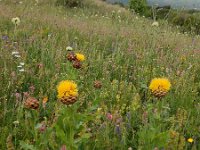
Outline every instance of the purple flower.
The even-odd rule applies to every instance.
[[[129,112],[128,111],[126,115],[128,120],[129,122],[131,119],[131,113]]]
[[[116,119],[116,124],[119,125],[123,120],[121,117]]]
[[[120,125],[116,125],[115,130],[116,134],[120,137],[121,136],[121,132]]]
[[[18,101],[20,99],[21,95],[20,93],[15,93],[15,97]]]
[[[47,128],[45,123],[43,122],[40,127],[39,130],[40,134],[41,133],[45,132],[46,128]]]
[[[36,65],[38,66],[37,67],[40,69],[44,66],[42,65],[44,64],[40,63]]]
[[[23,92],[23,94],[24,98],[28,98],[29,97],[29,93],[27,92]]]
[[[13,70],[13,72],[11,72],[11,76],[14,80],[16,78],[16,74]]]
[[[33,93],[34,93],[35,89],[35,87],[33,85],[29,87],[30,92]]]
[[[7,35],[3,35],[2,38],[2,40],[8,41],[8,39],[9,39]]]
[[[67,150],[66,145],[61,145],[63,146],[59,149],[62,150]]]
[[[111,113],[107,113],[107,115],[106,115],[108,120],[112,121],[113,117]]]

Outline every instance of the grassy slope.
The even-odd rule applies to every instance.
[[[22,132],[26,136],[13,136],[16,140],[15,146],[18,147],[19,140],[30,141],[39,135],[34,135],[34,125],[30,127],[32,130],[27,128],[22,131],[23,127],[28,125],[26,119],[22,118],[23,114],[21,106],[21,101],[16,103],[15,93],[29,92],[29,86],[34,85],[35,89],[34,93],[29,93],[41,101],[44,96],[49,96],[49,109],[46,113],[41,113],[42,117],[46,116],[50,118],[52,113],[50,110],[54,108],[56,96],[56,86],[58,82],[63,79],[71,79],[76,81],[79,85],[81,108],[96,107],[106,107],[104,112],[109,111],[114,112],[122,109],[123,104],[129,106],[134,96],[139,94],[141,102],[139,109],[136,113],[140,122],[133,122],[132,126],[139,129],[135,131],[137,139],[128,140],[123,144],[120,145],[116,144],[112,145],[112,136],[107,138],[107,143],[102,147],[100,133],[96,133],[99,142],[96,143],[97,148],[124,148],[133,145],[144,149],[153,148],[157,146],[152,140],[153,136],[161,132],[166,132],[171,129],[177,131],[186,138],[191,136],[197,139],[199,138],[198,127],[199,121],[197,120],[199,111],[198,101],[193,101],[199,99],[198,91],[200,79],[198,78],[199,66],[199,51],[200,41],[198,36],[194,37],[190,35],[180,34],[177,30],[163,22],[160,27],[151,27],[152,22],[144,18],[137,17],[126,10],[117,6],[108,5],[100,1],[93,1],[84,8],[65,9],[61,7],[54,7],[53,2],[43,2],[35,5],[35,2],[25,1],[21,4],[15,4],[12,2],[7,1],[5,2],[0,2],[0,35],[9,35],[10,42],[1,41],[0,67],[2,76],[0,78],[0,98],[2,99],[0,120],[1,128],[4,132],[0,145],[4,150],[5,146],[5,140],[9,133],[14,134],[12,122],[16,120],[20,121],[21,125],[18,132]],[[160,122],[156,122],[152,119],[147,126],[141,123],[141,117],[143,112],[150,111],[152,97],[146,88],[153,77],[167,76],[172,82],[172,90],[165,99],[164,104],[169,110],[163,108],[159,114],[161,116],[165,113],[166,120],[160,120]],[[66,53],[65,47],[69,45],[73,46],[76,50],[85,54],[87,59],[84,65],[84,69],[78,72],[71,68],[65,57]],[[182,109],[187,112],[187,118],[182,125],[174,127],[173,119],[176,120],[176,114],[178,109]],[[92,85],[94,80],[101,80],[103,83],[103,89],[97,92]],[[15,30],[10,18],[19,16],[21,20],[20,26]],[[12,59],[11,52],[15,49],[21,53],[22,58],[18,59]],[[25,73],[20,73],[16,67],[21,61],[25,62]],[[148,137],[143,135],[150,127],[155,128],[155,133]],[[123,86],[115,91],[112,85],[113,80]],[[42,63],[44,67],[40,70],[36,67]],[[33,124],[42,120],[35,117]],[[51,143],[57,149],[61,144]],[[131,90],[122,87],[128,87],[131,83]],[[153,114],[149,113],[151,118],[155,118]],[[195,146],[199,145],[198,141]],[[156,107],[160,107],[159,103]]]

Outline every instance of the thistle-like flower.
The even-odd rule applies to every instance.
[[[80,69],[82,66],[81,62],[77,60],[73,62],[73,67],[77,69]]]
[[[71,62],[72,62],[76,60],[76,55],[72,52],[71,52],[67,54],[67,59]]]
[[[39,101],[36,99],[32,97],[29,97],[25,102],[24,104],[25,108],[30,109],[34,109],[35,110],[39,108]]]
[[[166,78],[154,78],[151,82],[149,88],[154,96],[159,98],[163,97],[167,94],[170,89],[171,85],[170,81]]]
[[[100,89],[102,86],[102,85],[101,81],[96,80],[95,82],[94,80],[94,86],[96,89]]]
[[[65,80],[66,81],[62,81],[58,84],[57,89],[58,94],[57,97],[61,102],[67,105],[75,103],[77,100],[78,95],[78,91],[77,86],[73,81]]]

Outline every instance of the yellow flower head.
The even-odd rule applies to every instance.
[[[48,100],[48,97],[44,97],[42,101],[43,104],[46,104]]]
[[[158,97],[162,97],[166,95],[166,94],[170,89],[171,85],[170,81],[166,78],[154,78],[151,82],[149,88],[153,94],[154,96]]]
[[[58,99],[64,98],[72,96],[74,97],[78,96],[78,94],[77,83],[76,85],[73,81],[65,80],[63,81],[62,81],[57,85],[57,89],[58,95],[57,94]]]
[[[85,60],[85,56],[83,54],[77,53],[76,54],[76,59],[79,61],[84,61]]]
[[[193,138],[189,138],[187,141],[190,143],[193,143],[194,139],[193,141]]]
[[[19,17],[15,17],[17,18],[12,18],[12,20],[11,20],[14,25],[18,26],[20,24],[20,20]]]

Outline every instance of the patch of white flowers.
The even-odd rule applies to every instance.
[[[19,72],[24,72],[25,71],[24,67],[25,63],[24,62],[20,62],[19,64],[20,65],[16,67],[19,69]]]
[[[20,58],[21,57],[18,51],[13,51],[12,54],[12,56],[16,58]]]
[[[17,68],[19,72],[23,72],[26,70],[24,69],[25,63],[24,62],[20,62],[18,66],[17,67]],[[19,59],[17,58],[21,58],[21,56],[19,52],[18,51],[14,51],[11,53],[13,57]]]

